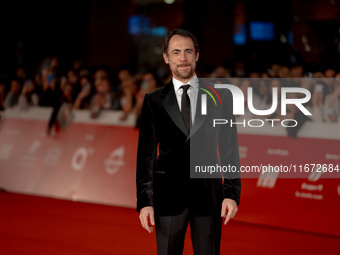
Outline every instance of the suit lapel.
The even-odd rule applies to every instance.
[[[198,89],[197,98],[195,118],[193,125],[190,131],[190,133],[187,139],[187,140],[192,137],[201,126],[204,122],[206,118],[207,115],[202,115],[201,112],[201,100],[202,90]]]
[[[202,90],[198,89],[196,105],[196,109],[195,118],[194,122],[192,126],[189,135],[188,133],[183,119],[179,108],[176,96],[174,90],[172,81],[169,82],[164,89],[164,96],[162,101],[165,108],[167,112],[173,121],[176,125],[187,137],[187,141],[194,135],[204,122],[206,119],[206,115],[202,115],[201,112],[201,96],[204,92]],[[210,100],[206,100],[209,101],[206,103],[211,104]],[[210,108],[209,105],[208,108]]]
[[[173,84],[171,81],[170,83],[166,85],[164,92],[164,97],[162,101],[165,108],[167,112],[173,121],[182,132],[186,135],[188,135],[188,133],[183,119],[179,108],[176,96],[174,91]]]

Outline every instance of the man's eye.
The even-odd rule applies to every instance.
[[[180,53],[178,51],[174,51],[173,53],[174,55],[178,55]]]

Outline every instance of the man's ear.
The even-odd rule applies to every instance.
[[[169,64],[168,56],[164,53],[163,54],[163,58],[166,64]]]
[[[199,52],[197,52],[196,57],[196,63],[198,61],[199,57]]]

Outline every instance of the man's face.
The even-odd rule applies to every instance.
[[[163,53],[163,57],[165,61],[169,66],[172,73],[175,78],[183,82],[187,82],[194,76],[196,67],[196,63],[200,54],[195,52],[195,48],[193,42],[191,38],[178,35],[174,35],[170,40],[167,54]]]

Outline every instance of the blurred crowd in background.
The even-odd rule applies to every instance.
[[[66,115],[71,113],[73,109],[87,110],[92,119],[100,117],[101,112],[107,110],[118,110],[124,112],[120,120],[125,120],[129,114],[134,114],[136,118],[136,128],[139,124],[139,117],[145,94],[153,91],[169,82],[171,78],[170,71],[165,75],[159,76],[157,70],[152,70],[141,72],[136,71],[128,66],[122,66],[116,70],[110,70],[105,66],[88,67],[82,60],[74,60],[71,66],[67,68],[61,64],[58,56],[43,59],[38,70],[32,71],[19,66],[12,77],[1,77],[0,84],[0,110],[15,107],[25,111],[34,106],[47,107],[53,107],[53,111],[46,130],[49,134],[55,129],[60,128],[61,123],[58,123],[58,114]],[[239,61],[230,66],[214,66],[196,74],[201,78],[228,78],[232,84],[237,84],[246,96],[248,87],[253,87],[253,104],[256,109],[269,109],[272,104],[272,88],[277,86],[280,96],[280,86],[297,86],[304,87],[310,90],[312,98],[307,105],[312,114],[306,119],[317,122],[327,122],[340,123],[340,79],[323,79],[327,78],[340,78],[340,72],[333,68],[328,68],[311,72],[302,64],[288,65],[283,65],[279,63],[269,63],[264,72],[260,72],[246,68],[245,64]],[[281,116],[279,106],[276,113],[270,116],[262,116],[262,118],[287,118],[290,116]],[[296,107],[287,112],[294,119],[299,111]],[[246,78],[273,78],[268,80],[260,79],[252,84]],[[298,79],[300,78],[316,78],[311,82],[302,82],[309,79]],[[282,82],[286,79],[288,81],[297,81],[293,84]]]

